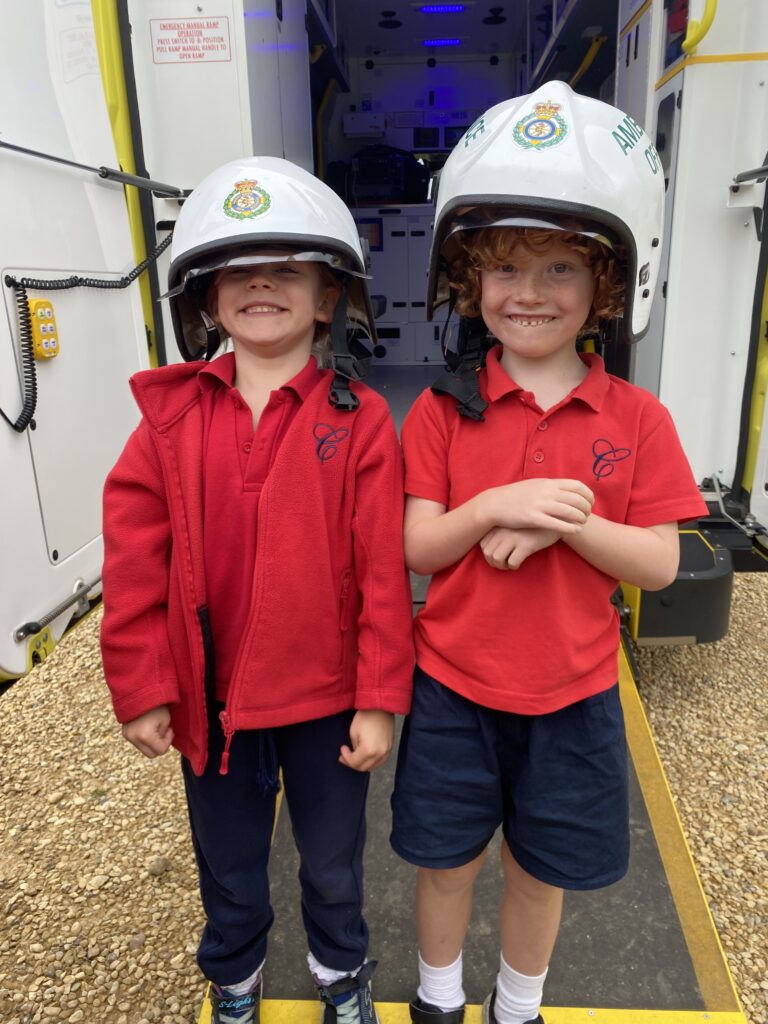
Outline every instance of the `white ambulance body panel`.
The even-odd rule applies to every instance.
[[[616,101],[636,99],[635,116],[642,115],[634,66],[626,44],[642,21],[648,19],[647,38],[654,43],[648,58],[647,98],[654,111],[647,130],[657,141],[668,183],[661,287],[655,297],[649,332],[634,350],[632,380],[657,394],[670,409],[697,480],[715,476],[728,485],[733,478],[738,448],[741,408],[748,356],[753,299],[760,244],[752,208],[763,205],[765,183],[743,187],[737,200],[730,190],[737,173],[763,165],[768,145],[768,8],[737,0],[719,12],[692,56],[684,55],[664,68],[666,11],[661,0],[655,0],[633,27],[619,34]]]
[[[703,64],[685,68],[684,74],[676,189],[669,242],[669,262],[663,354],[658,394],[671,411],[697,480],[714,474],[730,483],[735,467],[759,245],[751,207],[730,205],[730,188],[737,173],[762,165],[768,144],[768,60],[762,62]],[[754,113],[754,126],[763,125],[764,131],[745,132],[739,119],[733,117],[734,96]],[[757,205],[762,206],[763,185],[752,186]]]
[[[3,478],[3,501],[0,507],[0,679],[27,671],[36,641],[49,648],[69,623],[75,609],[67,609],[50,622],[46,640],[15,640],[13,631],[28,622],[39,622],[84,583],[94,583],[91,594],[98,594],[102,560],[101,493],[104,478],[139,416],[127,384],[128,375],[147,365],[147,348],[137,287],[100,292],[86,287],[54,292],[28,288],[29,299],[49,299],[55,315],[59,355],[36,362],[38,398],[33,427],[19,434],[0,419],[0,462]],[[134,266],[123,187],[87,171],[4,149],[0,151],[0,267],[4,310],[0,320],[0,408],[15,422],[22,407],[16,292],[4,283],[6,275],[48,279],[77,275],[118,279]],[[117,166],[96,51],[90,3],[32,2],[4,7],[0,67],[0,94],[18,99],[3,106],[2,141],[89,166]]]

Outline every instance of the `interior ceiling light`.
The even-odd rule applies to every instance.
[[[390,10],[385,10],[381,12],[382,20],[378,23],[378,27],[385,29],[394,29],[402,27],[402,21],[396,19],[396,11]]]
[[[425,5],[421,4],[418,8],[421,13],[426,14],[460,13],[465,10],[465,4],[435,4]]]
[[[484,24],[491,25],[497,25],[505,23],[507,19],[501,15],[504,9],[504,8],[500,6],[490,7],[490,15],[482,19]]]
[[[426,39],[422,40],[422,45],[429,48],[434,47],[444,47],[457,46],[461,44],[461,39],[457,38],[434,38],[432,39]]]

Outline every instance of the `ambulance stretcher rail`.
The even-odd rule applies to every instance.
[[[742,172],[734,176],[734,182],[738,183],[738,184],[753,180],[760,180],[768,177],[768,163],[758,168]]]
[[[28,637],[40,632],[56,618],[73,605],[83,600],[89,592],[95,588],[101,581],[101,577],[97,576],[91,583],[83,583],[66,599],[38,620],[28,622],[14,630],[13,637],[16,642],[21,642]]]
[[[187,193],[182,189],[144,177],[109,168],[105,166],[95,167],[83,164],[9,143],[0,141],[0,147],[16,152],[83,170],[93,173],[102,178],[152,191],[157,195],[183,199]]]
[[[722,484],[716,474],[712,474],[711,479],[721,516],[742,533],[751,538],[763,535],[768,535],[768,529],[750,513],[745,514],[743,523],[729,514],[725,506],[725,496],[722,489]]]

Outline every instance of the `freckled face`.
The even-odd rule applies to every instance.
[[[264,352],[285,352],[300,346],[310,348],[314,337],[316,322],[330,322],[339,292],[337,287],[326,284],[317,263],[279,260],[287,253],[275,252],[275,262],[240,268],[226,268],[217,272],[211,289],[210,312],[232,337],[234,342]]]
[[[581,253],[561,241],[554,240],[546,252],[535,254],[519,245],[513,250],[507,263],[481,271],[481,312],[486,325],[510,355],[535,360],[549,357],[573,345],[589,314],[595,290],[594,276]]]

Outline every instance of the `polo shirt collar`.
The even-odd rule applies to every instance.
[[[198,374],[198,379],[201,390],[211,390],[220,382],[230,388],[234,386],[235,372],[235,360],[234,353],[229,352],[216,358],[201,368]],[[293,378],[281,386],[278,390],[292,390],[303,403],[320,379],[321,373],[315,357],[310,355],[308,362]]]
[[[569,399],[578,399],[591,407],[595,411],[599,413],[608,390],[610,382],[602,360],[596,353],[579,353],[580,358],[588,367],[587,377],[569,394]],[[501,345],[497,345],[488,352],[486,362],[486,396],[491,403],[509,394],[513,393],[522,394],[524,389],[511,378],[499,364],[503,349]]]

